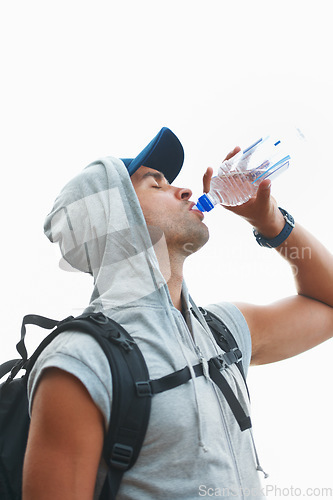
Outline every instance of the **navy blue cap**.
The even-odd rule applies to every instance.
[[[137,169],[143,166],[154,169],[163,173],[166,179],[171,183],[178,175],[182,167],[184,159],[184,150],[179,140],[176,136],[170,129],[163,127],[150,143],[133,159],[126,158],[126,159],[121,158],[131,176],[135,173]]]

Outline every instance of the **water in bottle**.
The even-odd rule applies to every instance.
[[[218,175],[212,178],[210,191],[200,197],[195,207],[202,212],[212,210],[216,204],[221,204],[228,206],[236,206],[244,203],[256,194],[260,182],[267,178],[273,179],[284,171],[289,167],[290,157],[286,150],[286,146],[282,141],[273,139],[269,136],[264,139],[260,139],[252,145],[243,151],[241,151],[229,160],[225,160],[219,168]]]

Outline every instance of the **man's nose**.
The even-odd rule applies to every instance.
[[[183,200],[188,200],[190,199],[192,195],[192,191],[188,188],[177,188],[176,196],[180,199]]]

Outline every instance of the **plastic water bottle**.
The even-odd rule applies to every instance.
[[[272,179],[284,172],[289,166],[291,157],[287,153],[286,148],[287,144],[282,141],[274,139],[268,136],[264,139],[260,139],[252,145],[243,151],[241,151],[229,160],[225,160],[219,168],[218,175],[212,178],[211,183],[210,191],[199,198],[196,207],[199,211],[207,212],[213,209],[215,205],[220,204],[227,206],[236,206],[244,203],[256,194],[259,185],[264,179],[268,178]]]

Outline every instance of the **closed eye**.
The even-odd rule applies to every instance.
[[[142,177],[142,179],[149,178],[153,178],[156,184],[156,185],[153,186],[156,187],[163,188],[158,183],[169,185],[169,183],[165,177],[161,172],[155,171],[147,171]]]

